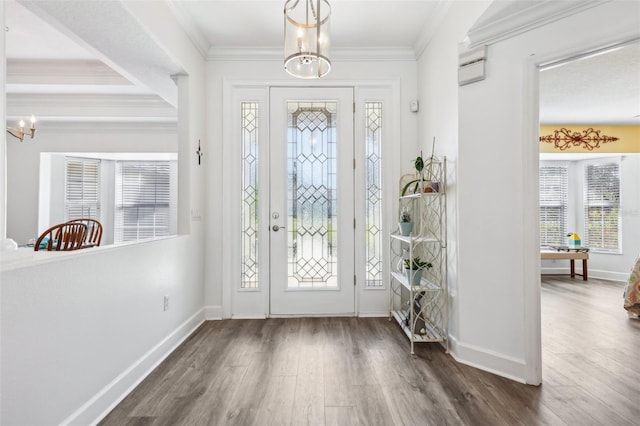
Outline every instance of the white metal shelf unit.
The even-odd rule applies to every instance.
[[[438,183],[436,192],[422,192],[400,197],[399,202],[398,214],[405,209],[410,213],[414,223],[413,232],[408,236],[400,235],[399,229],[390,235],[390,319],[394,317],[410,341],[412,355],[415,342],[439,342],[448,350],[447,324],[448,320],[447,256],[446,247],[446,158],[442,162],[430,160],[438,164],[428,163],[426,167],[431,167],[430,179]],[[407,262],[410,268],[405,270],[405,259],[417,258],[432,265],[419,271],[414,268],[413,262]],[[415,275],[422,275],[418,282]],[[433,173],[434,168],[438,173]]]

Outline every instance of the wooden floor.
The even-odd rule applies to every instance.
[[[418,344],[415,357],[408,354],[408,341],[396,323],[382,318],[321,318],[211,321],[204,324],[103,420],[102,425],[442,425],[448,424],[483,425],[591,424],[606,425],[638,424],[640,417],[640,364],[638,356],[640,345],[640,321],[628,319],[622,307],[622,285],[591,279],[587,281],[545,277],[542,288],[543,348],[543,385],[539,387],[524,385],[457,363],[437,344]]]

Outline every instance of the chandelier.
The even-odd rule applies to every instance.
[[[327,74],[331,68],[331,62],[328,56],[330,47],[329,30],[329,20],[331,9],[328,0],[287,0],[284,6],[284,65],[287,72],[296,77],[308,79],[319,78]]]

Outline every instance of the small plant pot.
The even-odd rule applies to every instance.
[[[413,229],[413,222],[399,222],[400,234],[403,236],[409,236],[411,233]]]
[[[423,270],[419,269],[412,271],[410,269],[405,269],[406,274],[408,282],[412,285],[415,286],[421,285],[420,284],[422,278]],[[412,273],[413,271],[413,276],[412,278]]]
[[[439,182],[425,181],[424,186],[423,192],[426,193],[435,193],[439,192]]]

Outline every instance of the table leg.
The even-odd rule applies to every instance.
[[[583,259],[582,261],[583,267],[583,279],[585,282],[588,278],[587,263],[587,259]]]
[[[570,275],[573,279],[575,276],[575,263],[574,259],[570,259]]]

